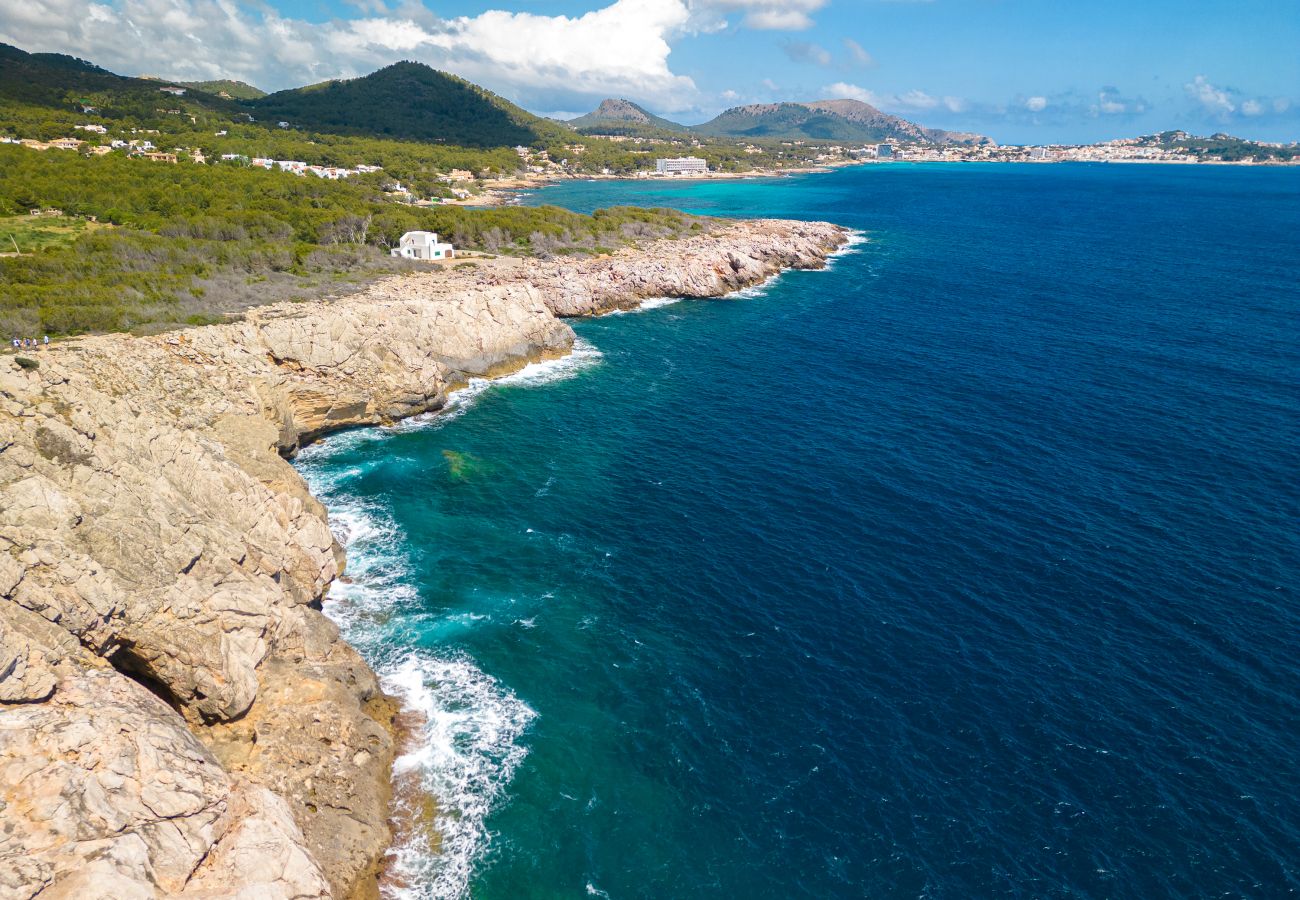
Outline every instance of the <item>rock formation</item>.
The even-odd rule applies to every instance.
[[[342,427],[384,423],[442,406],[449,391],[470,377],[498,374],[571,347],[573,332],[558,318],[629,306],[651,296],[716,296],[763,280],[784,267],[818,267],[845,236],[830,225],[768,221],[732,224],[704,235],[592,260],[433,270],[390,278],[335,302],[253,308],[241,321],[152,337],[100,336],[70,341],[39,354],[34,370],[0,356],[0,898],[345,898],[374,896],[388,834],[389,771],[394,751],[394,704],[380,692],[374,674],[319,610],[344,561],[320,507],[286,459],[305,442]]]

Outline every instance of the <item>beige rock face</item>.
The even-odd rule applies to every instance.
[[[259,307],[239,322],[142,339],[119,335],[79,339],[39,354],[40,368],[28,371],[0,356],[0,898],[133,897],[340,898],[371,895],[386,844],[394,706],[380,692],[374,675],[318,609],[344,562],[321,507],[285,458],[306,441],[341,427],[382,423],[442,406],[449,390],[469,377],[494,375],[570,348],[573,332],[558,318],[629,306],[654,295],[714,296],[757,282],[784,267],[818,267],[845,236],[831,225],[759,222],[729,226],[704,236],[597,260],[435,271],[393,278],[335,303]]]

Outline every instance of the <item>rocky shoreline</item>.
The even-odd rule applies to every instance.
[[[374,898],[386,848],[397,711],[369,668],[319,609],[345,562],[320,506],[287,460],[305,443],[340,428],[386,423],[443,407],[448,393],[471,378],[502,374],[571,348],[574,334],[561,318],[597,314],[662,296],[715,297],[761,282],[786,268],[818,268],[849,236],[829,224],[762,220],[720,226],[709,233],[600,258],[430,270],[389,278],[339,301],[255,307],[239,322],[150,337],[85,337],[37,354],[37,369],[0,356],[0,898]]]

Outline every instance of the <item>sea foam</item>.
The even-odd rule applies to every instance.
[[[332,531],[348,553],[347,578],[336,583],[324,610],[376,670],[385,691],[399,699],[413,735],[394,765],[397,805],[407,807],[393,847],[382,895],[393,900],[451,900],[465,896],[475,865],[490,848],[485,820],[503,797],[516,768],[528,753],[522,739],[536,712],[463,654],[411,648],[390,624],[397,615],[406,629],[421,617],[399,528],[375,505],[346,498],[347,480],[337,480],[328,491],[316,465],[304,465],[304,475],[330,509]],[[431,821],[421,816],[421,797],[432,796],[437,808]]]
[[[631,309],[617,309],[604,313],[599,317],[627,315],[644,312],[676,304],[682,301],[682,297],[652,297],[642,300],[638,306]]]
[[[351,487],[378,462],[363,462],[334,469],[329,463],[366,443],[387,440],[396,432],[436,426],[466,411],[481,394],[495,386],[539,386],[570,378],[601,361],[600,350],[579,338],[567,357],[528,364],[516,373],[497,379],[472,379],[467,386],[451,394],[445,410],[388,427],[343,432],[302,450],[297,466],[312,490],[328,507],[331,530],[348,555],[346,577],[335,582],[323,609],[375,669],[385,691],[400,699],[414,738],[394,763],[397,805],[406,805],[381,893],[391,900],[452,900],[466,896],[475,867],[491,845],[485,820],[502,799],[517,767],[528,754],[523,738],[536,713],[507,687],[482,670],[465,654],[413,648],[391,623],[400,618],[404,631],[423,618],[401,530],[378,503],[357,499]],[[420,797],[432,796],[437,805],[432,821],[421,815]],[[422,623],[433,631],[455,617]],[[519,622],[525,628],[535,627],[533,618]]]

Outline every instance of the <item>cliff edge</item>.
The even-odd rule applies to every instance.
[[[628,307],[654,296],[714,297],[761,281],[785,268],[817,268],[847,237],[841,229],[821,223],[755,221],[597,259],[438,269],[393,277],[340,301],[254,308],[241,321],[152,337],[84,337],[32,355],[38,367],[0,356],[0,898],[344,898],[376,896],[388,828],[394,709],[370,670],[319,609],[345,562],[321,508],[287,460],[302,444],[338,428],[383,423],[443,406],[449,391],[469,378],[499,374],[572,347],[573,333],[560,318]]]

